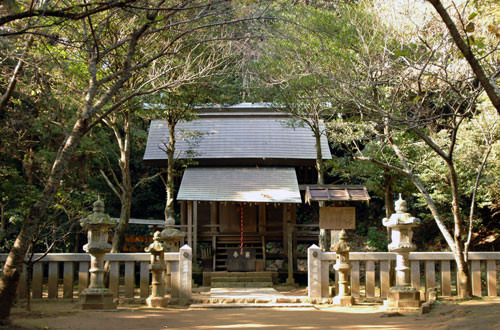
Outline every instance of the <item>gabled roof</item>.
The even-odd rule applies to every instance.
[[[198,119],[188,122],[180,122],[176,127],[176,158],[181,159],[195,159],[199,165],[295,165],[295,163],[312,163],[316,157],[315,140],[312,132],[309,127],[305,126],[292,125],[291,117],[281,113],[267,111],[263,108],[256,111],[246,107],[230,111],[220,112],[210,111],[200,115]],[[168,128],[165,120],[153,120],[150,126],[147,144],[144,156],[146,162],[164,162],[167,158],[165,150],[168,142]],[[321,143],[323,159],[332,159],[326,136],[322,135]]]
[[[301,203],[301,198],[298,184],[296,176],[295,169],[290,167],[263,167],[259,168],[255,167],[198,167],[194,168],[187,168],[184,173],[176,200],[211,201],[244,202],[296,203]]]
[[[362,185],[321,185],[318,184],[314,185],[301,185],[301,187],[305,187],[305,200],[309,205],[311,201],[369,201],[370,197],[368,192],[366,186]]]

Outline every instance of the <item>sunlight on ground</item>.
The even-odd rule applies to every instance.
[[[279,325],[263,324],[254,323],[250,323],[248,324],[239,324],[225,325],[213,326],[215,325],[207,326],[197,326],[193,328],[200,329],[222,329],[243,328],[264,328],[279,327]]]

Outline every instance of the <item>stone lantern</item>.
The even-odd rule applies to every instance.
[[[420,292],[410,286],[409,252],[414,251],[416,248],[412,241],[413,233],[413,228],[420,224],[420,220],[407,213],[407,205],[406,201],[402,199],[400,194],[399,199],[395,203],[395,208],[396,212],[389,217],[383,219],[383,225],[391,229],[391,241],[388,247],[388,251],[397,253],[396,260],[396,286],[390,288],[387,300],[385,302],[385,306],[395,308],[416,307],[420,307]]]
[[[336,263],[333,268],[338,272],[338,293],[333,300],[333,304],[343,306],[351,306],[353,303],[353,299],[350,293],[348,283],[349,273],[351,269],[351,266],[349,257],[350,247],[346,241],[347,236],[345,230],[342,230],[340,233],[339,240],[330,250],[336,253]]]
[[[165,278],[162,273],[166,270],[167,278],[167,286],[171,286],[171,275],[170,264],[165,262],[164,255],[165,252],[175,252],[179,251],[179,245],[180,239],[184,237],[185,234],[174,227],[175,221],[172,217],[168,217],[165,223],[165,228],[160,232],[158,231],[154,233],[154,242],[147,247],[144,251],[151,253],[151,262],[150,267],[152,274],[152,294],[146,300],[149,307],[163,307],[168,304],[168,300],[164,298],[165,290]]]
[[[179,245],[180,241],[185,235],[185,233],[179,230],[174,227],[175,221],[173,217],[168,217],[165,223],[165,227],[160,234],[160,238],[164,243],[166,248],[166,252],[179,252]]]
[[[112,309],[116,308],[113,298],[112,292],[104,286],[104,255],[111,250],[111,246],[108,242],[108,230],[116,224],[116,220],[111,219],[110,216],[104,213],[104,202],[99,199],[93,204],[93,213],[80,221],[81,226],[88,232],[88,243],[82,248],[91,255],[90,280],[89,287],[80,293],[81,309]]]
[[[164,287],[163,273],[166,268],[164,257],[164,253],[166,252],[166,248],[165,244],[161,241],[160,232],[156,231],[153,238],[155,241],[145,248],[145,251],[151,253],[150,264],[150,269],[152,273],[152,293],[146,300],[148,307],[164,307],[167,303],[164,297],[165,292]]]
[[[180,241],[185,235],[185,233],[179,230],[174,227],[175,223],[174,218],[170,216],[166,219],[165,223],[165,227],[160,234],[161,239],[164,243],[166,248],[166,252],[178,252],[180,247],[179,245]],[[170,263],[166,263],[166,275],[167,273],[166,279],[167,283],[166,284],[168,288],[171,288],[172,281],[171,276],[172,271],[171,270]]]

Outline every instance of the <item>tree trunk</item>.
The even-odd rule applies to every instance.
[[[315,137],[316,157],[317,182],[317,184],[324,184],[324,171],[325,173],[324,163],[322,158],[321,139],[321,135],[319,131],[319,130],[314,132]]]
[[[322,157],[321,140],[321,133],[319,130],[319,122],[313,132],[315,137],[316,157],[316,163],[315,165],[317,173],[317,184],[324,184],[324,165]],[[328,236],[326,230],[320,228],[319,239],[319,247],[324,251],[326,251],[328,247]],[[319,207],[323,207],[325,202],[318,202]]]
[[[454,256],[457,266],[457,295],[461,298],[465,299],[471,297],[471,284],[469,271],[468,264],[465,260],[465,256],[464,255],[462,246],[457,242],[455,251],[454,252]]]
[[[384,170],[384,194],[385,208],[386,218],[389,219],[392,214],[395,213],[394,206],[394,201],[392,187],[392,182],[393,176],[389,174],[387,170]],[[388,227],[386,227],[387,231],[387,235],[388,241],[389,243],[391,240],[391,229]]]
[[[32,287],[32,283],[33,267],[34,263],[30,261],[27,266],[27,272],[26,276],[27,282],[27,293],[28,293],[27,297],[26,310],[30,312],[31,310],[31,301]]]
[[[0,117],[5,108],[13,94],[17,83],[17,79],[23,68],[25,62],[25,58],[27,55],[32,45],[34,40],[34,36],[30,35],[27,41],[24,52],[18,62],[9,80],[9,83],[4,93],[0,99]]]
[[[86,130],[88,122],[86,118],[79,118],[74,125],[72,131],[67,137],[57,154],[52,166],[51,171],[41,197],[31,206],[27,215],[25,216],[22,227],[9,253],[4,265],[2,278],[0,280],[0,324],[8,324],[12,305],[16,296],[17,287],[20,275],[23,269],[23,264],[25,256],[33,236],[38,228],[40,223],[45,216],[48,208],[52,201],[59,187],[61,179],[67,167],[68,161],[70,157],[74,152]]]
[[[121,184],[118,184],[120,188],[120,196],[119,196],[121,204],[120,219],[119,223],[115,230],[112,243],[111,253],[117,253],[123,250],[123,248],[130,218],[133,190],[130,168],[130,156],[131,142],[130,111],[125,111],[122,113],[123,119],[123,127],[124,135],[122,136],[116,124],[107,124],[113,129],[120,151],[119,165],[121,172]]]
[[[436,10],[445,24],[455,44],[469,64],[474,74],[485,91],[496,110],[500,115],[500,90],[493,79],[490,79],[486,74],[478,59],[475,56],[470,47],[461,36],[455,24],[442,4],[440,0],[429,0]]]
[[[169,141],[167,149],[167,156],[168,160],[167,169],[166,197],[166,203],[164,212],[165,220],[169,218],[174,218],[174,188],[175,166],[174,162],[175,142],[175,129],[176,123],[173,121],[168,121],[169,137]]]
[[[6,233],[5,233],[7,226],[7,220],[5,216],[5,210],[6,204],[0,203],[0,241],[3,241],[3,239]]]
[[[125,239],[128,228],[129,221],[131,212],[132,192],[131,191],[123,194],[121,200],[121,204],[120,219],[117,227],[116,228],[113,236],[111,253],[118,253],[122,251],[125,244]]]

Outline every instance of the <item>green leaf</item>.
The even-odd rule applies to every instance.
[[[407,50],[399,50],[395,52],[395,55],[399,57],[402,56],[409,56],[410,54],[411,53]]]
[[[471,20],[475,18],[477,15],[478,17],[478,12],[474,12],[472,13],[468,16],[469,21],[470,20]]]

